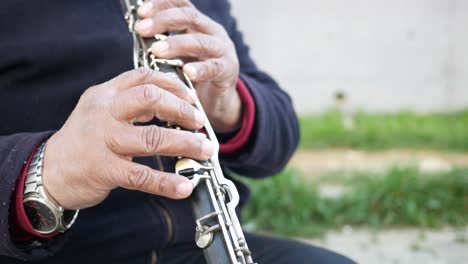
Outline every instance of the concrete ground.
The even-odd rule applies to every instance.
[[[449,228],[437,231],[423,231],[415,229],[387,230],[377,233],[364,229],[354,230],[348,226],[341,231],[328,233],[325,238],[312,240],[301,240],[317,246],[321,246],[345,255],[362,264],[372,263],[387,264],[414,264],[418,263],[431,264],[464,264],[468,263],[468,257],[467,228],[458,230],[454,230]]]

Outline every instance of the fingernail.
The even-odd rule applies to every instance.
[[[199,138],[206,139],[207,138],[206,134],[202,133],[203,132],[200,132],[196,133],[196,136],[201,137]]]
[[[182,197],[186,197],[191,194],[191,193],[193,189],[192,183],[188,181],[184,181],[176,186],[176,191],[177,195],[181,196]]]
[[[145,2],[138,10],[138,13],[143,16],[148,15],[152,8],[152,3],[148,1],[149,2]]]
[[[199,110],[195,110],[195,119],[198,124],[203,125],[205,122],[205,117]]]
[[[135,29],[140,32],[145,32],[149,31],[152,25],[152,20],[150,19],[144,19],[140,21],[135,25]]]
[[[192,100],[193,98],[193,102],[196,102],[198,98],[196,92],[194,90],[190,89],[189,91],[188,89],[188,93],[191,98]]]
[[[198,75],[196,68],[190,65],[188,65],[184,67],[184,69],[186,73],[190,78],[191,79],[196,79],[197,77],[197,73]]]
[[[202,154],[209,157],[213,154],[215,150],[215,144],[208,140],[204,140],[202,144]]]

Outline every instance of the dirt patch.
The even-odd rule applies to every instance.
[[[428,172],[448,171],[455,167],[468,167],[468,153],[449,153],[433,151],[399,150],[393,150],[378,152],[372,152],[344,149],[337,149],[333,150],[313,151],[301,151],[297,152],[289,164],[300,171],[308,177],[312,177],[326,173],[349,171],[372,171],[379,172],[384,171],[394,165],[417,166],[421,171]]]

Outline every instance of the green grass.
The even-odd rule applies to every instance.
[[[392,148],[405,148],[428,149],[460,151],[468,151],[468,110],[460,112],[443,114],[441,113],[424,115],[411,113],[379,114],[358,113],[354,115],[354,121],[355,125],[354,129],[344,129],[341,115],[337,112],[328,112],[320,115],[312,116],[303,116],[300,118],[301,126],[301,148],[306,149],[319,149],[335,147],[354,148],[373,150],[378,150]]]
[[[266,232],[289,236],[311,237],[320,235],[331,229],[338,228],[344,225],[363,226],[371,226],[376,228],[413,226],[418,227],[435,228],[447,225],[459,226],[468,224],[468,169],[458,169],[445,173],[422,175],[414,168],[394,168],[383,175],[373,175],[357,174],[351,177],[343,178],[341,183],[347,188],[343,195],[336,198],[324,198],[319,193],[319,189],[322,182],[307,182],[293,170],[288,170],[278,176],[265,180],[246,180],[254,193],[244,213],[245,222],[256,227],[257,231]]]

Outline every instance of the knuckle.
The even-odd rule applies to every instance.
[[[196,69],[198,74],[197,73],[197,78],[202,78],[206,76],[208,74],[209,70],[209,66],[207,62],[202,62],[204,63],[194,64],[194,68]]]
[[[139,82],[144,83],[151,79],[153,72],[151,69],[145,67],[141,67],[134,70],[134,78],[136,78]]]
[[[195,27],[200,25],[201,21],[200,20],[200,16],[198,12],[198,11],[191,7],[183,7],[185,8],[181,8],[181,10],[184,16],[189,23],[190,24]]]
[[[169,189],[170,181],[168,175],[164,174],[158,174],[157,178],[155,182],[155,191],[158,193],[164,193]]]
[[[206,38],[199,35],[194,37],[200,49],[200,51],[199,52],[201,57],[205,57],[209,56],[209,54],[216,51],[216,49],[212,43]]]
[[[90,103],[86,104],[86,112],[87,112],[91,114],[95,114],[100,112],[102,108],[102,106],[100,104],[92,102],[93,103]]]
[[[213,51],[216,56],[221,56],[224,52],[226,50],[225,45],[218,40],[212,39],[212,49]]]
[[[223,68],[223,64],[218,60],[214,60],[211,62],[212,68],[213,70],[217,72],[222,72]]]
[[[165,3],[169,4],[169,6],[173,7],[178,5],[178,3],[179,5],[181,1],[179,0],[167,0],[167,2]]]
[[[145,153],[149,154],[157,151],[161,142],[162,142],[163,134],[159,127],[155,126],[156,125],[152,125],[144,128],[142,134],[142,138],[141,138]]]
[[[184,101],[180,101],[178,108],[178,115],[179,119],[184,120],[193,120],[194,114],[194,107],[193,107]]]
[[[215,60],[210,60],[206,62],[201,64],[199,68],[200,72],[200,75],[204,76],[204,79],[216,79],[221,75],[223,71],[223,67],[222,63],[218,60],[214,59]]]
[[[223,62],[222,64],[220,60],[212,60],[211,63],[211,67],[209,67],[211,71],[210,74],[212,76],[215,78],[216,78],[221,75],[224,69],[224,67]]]
[[[153,179],[150,169],[146,167],[141,166],[132,167],[128,175],[128,181],[129,185],[136,189],[145,189],[145,187],[150,186],[152,185]]]
[[[205,140],[204,140],[200,138],[195,138],[197,139],[192,139],[194,140],[192,144],[194,144],[195,147],[196,145],[196,155],[200,156],[198,157],[202,157],[204,156],[203,145]]]
[[[119,149],[121,144],[120,145],[119,140],[116,140],[115,136],[110,133],[107,130],[104,134],[104,142],[108,149],[112,150],[111,151],[115,152]]]
[[[141,96],[144,103],[146,103],[153,104],[158,102],[161,98],[161,94],[159,90],[159,89],[156,88],[156,86],[148,84],[146,84],[142,86],[141,92]]]
[[[88,97],[95,93],[97,89],[98,90],[99,89],[97,85],[93,85],[95,86],[92,86],[87,89],[86,89],[82,95],[82,97]]]
[[[167,3],[169,7],[176,7],[181,4],[182,1],[180,0],[168,0]]]
[[[97,93],[98,88],[94,86],[89,88],[81,95],[80,100],[80,105],[84,108],[85,112],[93,114],[98,113],[106,109],[108,107],[107,106],[104,100],[100,99]]]
[[[80,101],[84,102],[88,102],[94,99],[96,92],[97,88],[98,90],[97,86],[91,86],[91,87],[85,90],[80,97]]]
[[[217,23],[213,23],[213,25],[212,25],[216,33],[217,32],[223,34],[225,34],[228,38],[229,36],[227,34],[226,30],[225,29],[221,24]]]
[[[190,132],[184,133],[181,139],[185,146],[187,146],[187,153],[190,153],[190,156],[194,158],[197,157],[199,158],[203,156],[202,154],[203,152],[203,139]]]

